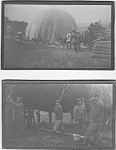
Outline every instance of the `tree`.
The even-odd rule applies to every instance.
[[[9,18],[8,17],[4,17],[4,22],[5,26],[4,29],[6,34],[7,27],[10,26],[11,26],[13,30],[13,34],[16,35],[17,35],[18,32],[22,32],[24,36],[25,32],[25,30],[28,23],[27,23],[23,21],[13,21],[9,20]]]
[[[99,32],[103,29],[104,29],[101,24],[101,21],[100,20],[94,23],[91,23],[88,28],[89,29],[84,31],[85,40],[83,41],[85,41],[85,45],[88,45],[91,49],[93,44],[94,39],[95,41],[97,37],[95,33],[96,31]]]

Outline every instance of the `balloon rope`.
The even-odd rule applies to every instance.
[[[13,90],[16,86],[15,83],[12,87],[12,88],[9,95],[7,96],[6,101],[8,101],[13,91]]]
[[[63,90],[59,99],[60,102],[62,96],[64,92],[64,89],[65,85],[64,83]]]
[[[48,86],[46,85],[44,85],[39,92],[39,93],[43,92],[44,93]],[[41,94],[39,95],[38,94],[34,97],[35,100],[38,96],[41,96]]]
[[[46,88],[39,96],[42,96],[50,86],[50,83]]]
[[[61,95],[59,101],[61,101],[61,99],[64,93],[69,86],[70,84],[65,88],[64,89],[65,85],[64,85],[62,94]]]
[[[67,113],[69,113],[73,111],[75,109],[69,110],[70,109],[66,106],[65,106],[63,102],[62,103],[64,106],[68,111]]]
[[[70,87],[66,93],[65,92],[64,97],[68,92],[70,90],[71,86],[70,84],[68,87],[70,86]]]
[[[55,87],[52,86],[52,87],[54,90],[58,98],[59,98],[59,96],[55,88]]]

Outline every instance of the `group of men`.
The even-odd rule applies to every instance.
[[[21,41],[23,40],[23,36],[24,36],[23,32],[19,31],[19,32],[16,33],[18,34],[14,34],[13,29],[13,27],[11,26],[7,26],[6,31],[6,35],[10,37],[10,39],[15,40],[13,39],[17,39]]]
[[[25,110],[24,108],[25,112],[24,110],[25,114],[25,121],[27,124],[27,129],[29,129],[30,128],[32,123],[35,123],[35,114],[33,109],[29,108]],[[40,110],[37,110],[36,113],[37,118],[37,122],[40,123]]]
[[[76,30],[72,30],[71,34],[69,31],[66,38],[67,48],[70,47],[70,49],[72,44],[74,48],[74,49],[76,52],[80,51],[80,36],[81,36],[78,31],[77,33]]]
[[[70,50],[73,45],[73,47],[76,52],[80,51],[80,46],[81,38],[81,34],[78,34],[80,33],[75,30],[70,31],[72,32],[68,32],[66,38],[63,39],[61,36],[59,39],[59,43],[61,44],[61,48],[63,51],[63,47],[66,43],[67,48],[70,48]]]
[[[78,105],[74,106],[73,113],[74,120],[77,125],[77,128],[78,134],[82,135],[84,137],[80,139],[85,142],[91,142],[95,141],[98,142],[99,138],[99,132],[100,126],[102,122],[103,116],[104,104],[102,100],[100,98],[100,94],[95,94],[93,98],[89,101],[91,108],[89,112],[89,115],[86,111],[85,103],[84,102],[82,98],[80,98],[76,99]],[[13,120],[15,123],[15,127],[21,128],[25,127],[23,125],[25,121],[25,116],[23,104],[21,101],[21,98],[17,97],[17,98],[16,102],[12,101],[10,97],[9,96],[7,103],[9,102],[11,107],[13,108],[13,113],[16,113],[12,116],[14,116]],[[56,100],[56,103],[54,108],[55,118],[55,123],[53,127],[53,135],[55,135],[58,130],[59,126],[61,129],[61,133],[64,133],[63,120],[63,110],[59,100]],[[30,114],[32,116],[32,109],[31,111],[30,109],[31,113],[28,111],[28,115]],[[30,121],[28,116],[27,122],[32,122],[32,120],[31,120]],[[52,115],[50,115],[51,117],[49,118],[52,118]],[[39,116],[40,118],[40,114],[39,112]],[[32,119],[33,117],[30,117]]]
[[[77,104],[74,108],[74,112],[73,110],[74,115],[74,119],[77,124],[77,128],[78,134],[83,135],[81,139],[79,140],[83,141],[83,143],[99,142],[99,135],[100,125],[102,122],[103,116],[104,104],[102,100],[100,98],[100,94],[95,94],[93,98],[91,100],[90,98],[91,110],[88,116],[87,114],[85,104],[82,98],[78,98],[77,100]],[[62,107],[59,100],[57,100],[56,103],[55,109],[54,111],[56,116],[56,120],[55,124],[53,128],[53,134],[54,136],[56,131],[57,132],[58,127],[61,127],[61,132],[64,133],[63,120],[63,114]],[[85,123],[88,122],[87,124]]]
[[[19,131],[21,130],[25,127],[28,129],[30,129],[32,125],[32,123],[36,123],[34,122],[40,123],[41,113],[40,115],[40,110],[36,110],[36,112],[34,112],[34,111],[31,107],[25,108],[22,101],[22,98],[18,97],[17,96],[16,101],[12,100],[12,95],[11,97],[12,91],[6,99],[6,111],[5,109],[6,115],[6,125],[12,124],[13,128],[17,130],[15,131]],[[49,123],[52,123],[52,112],[48,112],[49,119]],[[35,120],[35,116],[36,114],[36,118]],[[26,122],[26,126],[25,125]]]

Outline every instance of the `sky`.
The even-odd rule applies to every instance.
[[[106,20],[110,19],[111,15],[111,6],[109,5],[23,5],[9,4],[5,4],[5,16],[9,17],[10,20],[14,20],[21,21],[29,22],[34,16],[36,14],[42,9],[53,8],[63,9],[64,10],[71,14],[73,16],[77,23],[89,23],[98,21],[99,19],[102,20]]]

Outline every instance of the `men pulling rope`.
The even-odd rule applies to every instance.
[[[89,143],[87,142],[91,143],[95,142],[96,143],[100,142],[99,131],[100,125],[102,121],[103,117],[103,114],[104,104],[100,98],[100,95],[99,94],[95,94],[93,98],[91,99],[91,103],[93,104],[89,119],[89,125],[87,129],[85,137],[81,138],[84,140],[84,144]]]
[[[90,101],[90,102],[92,105],[89,115],[87,116],[85,105],[84,101],[83,103],[83,98],[78,98],[77,100],[76,98],[77,104],[74,108],[74,112],[73,111],[74,116],[74,119],[77,124],[78,130],[78,134],[80,141],[82,144],[83,145],[88,143],[99,142],[100,139],[99,134],[99,129],[101,125],[103,117],[104,104],[100,98],[100,94],[95,94],[93,98]],[[56,132],[57,132],[59,127],[61,127],[61,133],[65,134],[64,133],[63,120],[63,110],[61,104],[60,105],[61,99],[64,95],[66,90],[69,90],[70,85],[66,86],[66,88],[64,84],[62,93],[58,101],[57,99],[56,102],[54,109],[55,116],[56,118],[55,123],[53,127],[53,137],[54,137]],[[15,111],[14,115],[15,113],[16,115],[16,111],[19,111],[23,114],[19,113],[20,115],[19,117],[15,118],[16,122],[18,122],[18,127],[20,123],[21,125],[23,120],[24,115],[23,110],[23,103],[22,103],[20,98],[18,97],[16,101],[17,102],[12,101],[10,97],[12,93],[12,91],[6,100],[9,101],[11,106],[12,106]],[[86,126],[86,122],[88,119],[88,123],[89,121],[88,127]],[[48,89],[49,85],[48,87],[44,89],[44,92]],[[68,112],[72,112],[73,110],[72,110]],[[18,120],[16,119],[18,118]],[[43,92],[42,93],[43,95]]]

